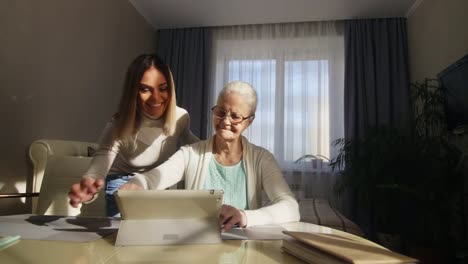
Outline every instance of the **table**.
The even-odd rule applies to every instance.
[[[228,264],[245,263],[272,263],[305,263],[281,250],[282,240],[225,240],[222,244],[202,245],[143,246],[115,247],[116,234],[108,236],[91,242],[81,243],[54,241],[23,240],[10,247],[0,251],[0,263],[4,264],[29,263],[45,263],[49,264],[58,263],[74,263],[78,264],[91,263],[194,263],[224,263]],[[318,225],[300,222],[281,224],[286,230],[295,231],[316,232],[338,234],[360,240],[367,243],[376,245],[372,242],[345,232]]]

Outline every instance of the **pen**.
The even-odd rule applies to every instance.
[[[8,236],[1,238],[0,239],[0,250],[4,249],[14,244],[20,239],[20,236],[18,235],[14,236]]]

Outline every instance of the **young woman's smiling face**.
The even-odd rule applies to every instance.
[[[170,88],[165,77],[162,72],[158,70],[152,65],[144,74],[140,82],[139,99],[139,103],[140,109],[152,118],[157,119],[161,118],[164,114],[166,110],[169,103],[170,97]]]

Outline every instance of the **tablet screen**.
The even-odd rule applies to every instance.
[[[180,219],[203,218],[218,218],[221,207],[223,203],[223,190],[130,190],[119,190],[114,194],[123,220],[129,220],[162,219]]]

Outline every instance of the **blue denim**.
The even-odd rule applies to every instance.
[[[110,217],[120,217],[120,212],[118,208],[115,200],[114,193],[118,190],[120,186],[128,182],[133,176],[133,174],[128,174],[130,175],[124,174],[125,175],[119,174],[113,174],[111,175],[107,175],[105,183],[106,201],[106,215]]]

